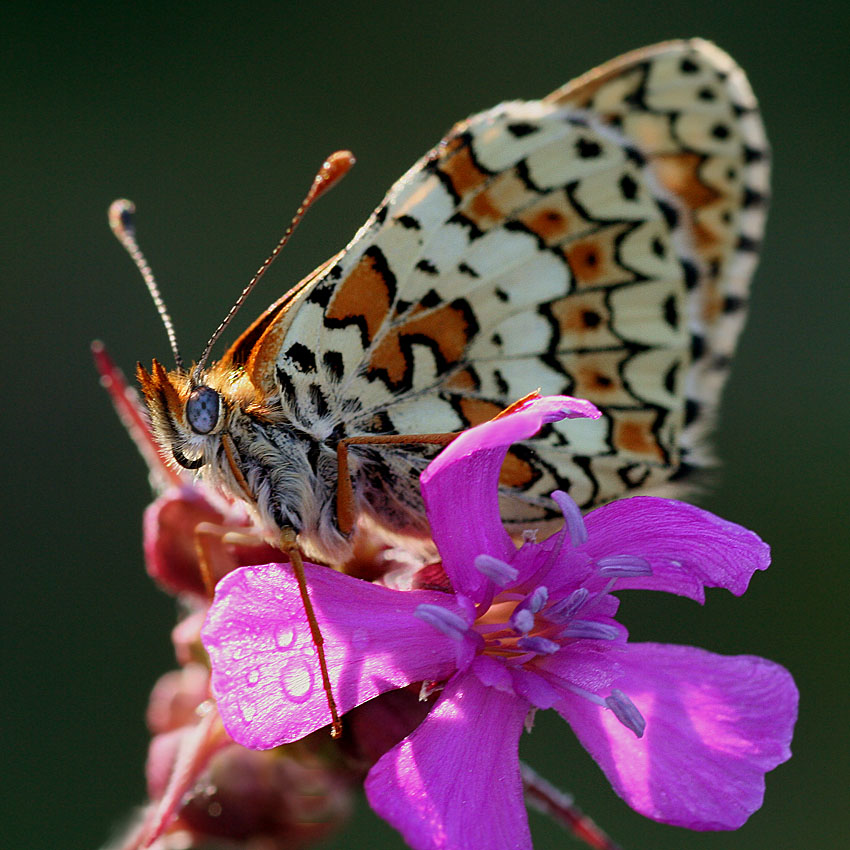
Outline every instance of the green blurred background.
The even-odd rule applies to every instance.
[[[848,301],[848,3],[550,2],[265,4],[8,4],[2,18],[2,214],[5,473],[4,652],[3,848],[98,848],[144,798],[145,706],[150,686],[173,662],[169,636],[176,608],[143,574],[140,517],[149,496],[145,471],[98,385],[88,352],[89,340],[102,337],[125,370],[152,356],[171,362],[166,337],[139,278],[106,227],[106,207],[115,196],[130,196],[139,206],[139,236],[165,292],[187,358],[197,354],[241,287],[274,244],[326,153],[351,148],[360,162],[343,184],[317,206],[236,324],[241,328],[276,296],[348,241],[391,183],[456,120],[505,99],[540,97],[568,79],[626,50],[672,37],[698,35],[717,41],[745,67],[760,100],[775,154],[775,201],[750,319],[726,396],[717,441],[725,466],[704,506],[758,531],[774,548],[774,564],[741,599],[713,592],[707,606],[646,594],[626,598],[623,614],[635,636],[768,656],[793,670],[803,696],[793,759],[767,777],[766,806],[738,833],[694,834],[648,822],[626,809],[556,717],[541,717],[522,754],[543,774],[576,794],[579,803],[630,850],[848,847],[847,531]],[[336,848],[401,848],[401,839],[362,804],[351,829],[327,844]],[[549,821],[531,816],[537,849],[579,847]]]

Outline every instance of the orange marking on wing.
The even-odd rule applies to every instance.
[[[521,489],[525,488],[535,480],[537,473],[533,466],[527,461],[519,457],[510,449],[506,456],[500,471],[499,482],[503,486]]]
[[[371,256],[365,254],[333,296],[326,312],[327,318],[341,320],[358,317],[362,317],[366,323],[368,338],[370,342],[386,318],[391,306],[391,295],[387,282]]]
[[[628,225],[615,224],[604,228],[590,235],[574,241],[567,245],[563,251],[574,277],[577,288],[629,282],[635,279],[635,275],[618,264],[615,259],[616,240],[626,229]]]
[[[594,239],[586,239],[574,244],[566,250],[567,259],[578,285],[588,285],[597,282],[603,275],[605,262],[605,258],[601,248]]]
[[[525,222],[528,227],[548,243],[559,241],[569,232],[569,222],[560,210],[549,208],[538,212],[532,217],[526,219]]]
[[[448,158],[461,148],[467,145],[466,141],[460,134],[444,140],[437,149],[438,159],[443,160]]]
[[[562,189],[548,194],[522,211],[518,216],[519,220],[551,246],[561,242],[571,234],[577,235],[581,230],[589,227],[586,221],[574,207]]]
[[[463,312],[449,303],[429,313],[410,320],[389,332],[375,349],[370,360],[370,370],[386,372],[389,381],[396,384],[404,380],[407,365],[401,343],[403,339],[408,340],[417,337],[432,341],[447,367],[460,361],[469,340],[470,328]]]
[[[586,367],[579,370],[577,374],[578,380],[582,393],[587,393],[597,397],[614,394],[621,390],[621,384],[618,377],[614,374],[591,367]]]
[[[603,335],[609,338],[610,313],[605,303],[602,292],[590,292],[579,295],[572,295],[551,303],[551,313],[558,322],[562,334],[567,334],[576,339],[577,348],[587,344],[589,337]]]
[[[469,398],[460,398],[459,405],[462,415],[470,426],[474,426],[488,421],[498,416],[503,410],[501,405],[481,399]]]
[[[482,231],[486,231],[512,217],[520,210],[524,210],[538,199],[538,194],[529,189],[512,169],[490,178],[485,188],[467,199],[460,210],[477,225]]]
[[[720,194],[701,179],[698,171],[704,160],[699,154],[683,152],[674,154],[663,154],[653,157],[653,165],[656,169],[659,178],[665,187],[681,199],[689,209],[699,209],[710,204],[719,198]]]
[[[711,257],[718,253],[717,249],[723,247],[723,243],[728,240],[728,234],[720,234],[709,225],[704,218],[697,213],[691,215],[694,236],[694,240],[698,249],[707,257]]]
[[[658,462],[666,462],[665,454],[653,433],[652,429],[656,422],[657,414],[649,409],[640,411],[611,411],[610,415],[613,420],[612,439],[613,445],[618,451],[622,451]]]
[[[483,190],[474,196],[469,205],[468,212],[473,220],[483,229],[485,225],[493,226],[492,224],[503,219],[505,214],[495,203],[488,190]]]
[[[564,356],[560,361],[575,383],[570,390],[571,395],[587,399],[597,404],[633,406],[637,400],[624,388],[619,372],[620,363],[628,357],[628,353],[621,351],[601,351]]]
[[[724,299],[715,282],[707,282],[703,288],[701,314],[704,322],[709,325],[713,324],[722,316]]]
[[[455,154],[441,161],[440,169],[449,179],[455,192],[459,197],[463,197],[471,191],[486,182],[488,175],[481,171],[473,161],[471,152],[467,146],[459,147]]]
[[[463,369],[453,375],[450,379],[445,382],[444,387],[451,389],[461,389],[465,390],[474,389],[478,389],[479,383],[473,372],[469,369]]]

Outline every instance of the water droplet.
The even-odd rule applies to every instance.
[[[281,626],[277,631],[275,637],[277,648],[281,650],[286,650],[292,647],[296,640],[297,634],[294,628],[287,625],[285,626]]]
[[[248,673],[247,678],[247,683],[252,686],[257,684],[260,678],[260,674],[259,670],[255,668]]]
[[[351,641],[353,648],[359,651],[365,650],[370,641],[369,632],[364,628],[360,627],[360,628],[355,629],[352,635]]]
[[[313,668],[305,659],[293,659],[284,669],[281,675],[281,686],[284,693],[292,702],[299,703],[305,702],[312,696],[314,688],[314,675]]]

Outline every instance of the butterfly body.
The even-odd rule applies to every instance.
[[[339,441],[395,434],[452,433],[485,421],[532,390],[589,398],[604,411],[601,420],[555,425],[510,451],[501,479],[505,520],[519,528],[545,522],[553,516],[549,493],[560,486],[585,508],[630,492],[658,489],[685,467],[705,463],[704,441],[745,313],[746,294],[766,211],[767,147],[747,80],[730,58],[708,43],[695,40],[656,45],[615,60],[539,101],[505,103],[460,123],[397,183],[348,247],[271,306],[210,369],[167,372],[158,364],[139,375],[157,435],[166,450],[236,498],[246,499],[269,529],[293,528],[310,551],[330,562],[344,558],[350,543],[336,516]],[[355,513],[394,533],[417,536],[426,532],[417,479],[436,447],[401,443],[351,446],[348,454]]]

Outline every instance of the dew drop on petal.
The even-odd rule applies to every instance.
[[[280,626],[275,635],[275,639],[278,650],[286,650],[291,648],[295,642],[297,634],[294,628],[288,625]]]
[[[314,673],[311,665],[305,659],[293,659],[284,669],[281,674],[281,687],[283,692],[290,701],[297,703],[306,702],[312,695],[314,688]]]

